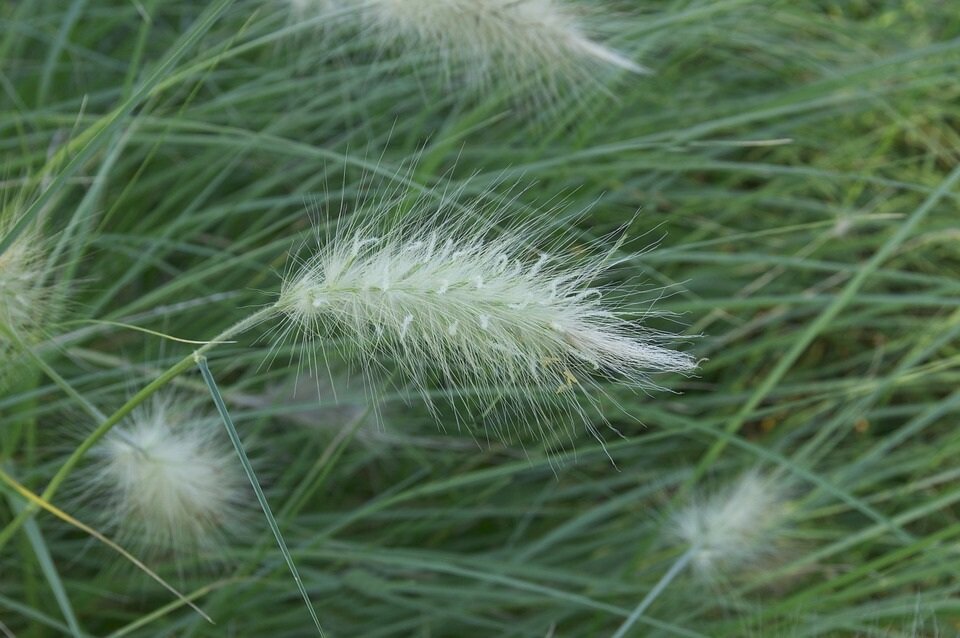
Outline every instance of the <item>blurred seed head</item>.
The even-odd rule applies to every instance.
[[[595,83],[599,72],[618,69],[641,74],[645,69],[622,54],[590,37],[585,14],[573,3],[560,0],[291,0],[296,11],[302,15],[307,7],[356,22],[362,32],[372,37],[378,50],[401,50],[423,61],[436,61],[447,79],[455,78],[470,87],[485,88],[494,85],[515,91],[522,86],[547,99],[562,90]]]
[[[708,498],[697,500],[675,514],[673,521],[673,533],[679,540],[688,545],[693,553],[692,564],[700,575],[708,577],[750,566],[775,552],[778,535],[787,519],[788,494],[784,486],[752,471],[746,474],[722,491]]]
[[[6,324],[21,327],[29,325],[32,321],[33,314],[37,309],[38,298],[42,290],[36,284],[41,275],[38,263],[39,253],[24,241],[18,240],[0,256],[0,316]]]
[[[28,343],[38,337],[45,322],[53,315],[51,290],[47,284],[44,243],[37,232],[29,230],[20,235],[0,256],[0,329],[0,387],[2,387],[6,373],[11,367],[11,359],[16,356],[15,337]],[[13,220],[5,221],[0,211],[0,238],[4,237],[13,225]]]
[[[115,530],[128,542],[151,550],[185,552],[215,549],[224,536],[234,533],[242,520],[247,498],[245,478],[235,454],[229,446],[217,421],[199,414],[174,395],[156,395],[149,403],[135,411],[126,423],[112,431],[92,452],[97,464],[88,470],[85,479],[87,497],[100,509],[102,522],[108,529]]]

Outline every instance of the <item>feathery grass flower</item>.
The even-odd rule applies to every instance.
[[[550,407],[579,409],[578,388],[601,375],[639,386],[651,386],[650,375],[662,372],[688,372],[695,366],[691,357],[661,345],[669,337],[646,329],[627,317],[614,288],[601,286],[596,280],[615,263],[609,257],[619,244],[600,257],[577,256],[568,242],[555,242],[551,252],[536,251],[527,240],[544,235],[542,228],[527,226],[496,232],[493,221],[467,223],[439,215],[426,218],[415,214],[389,228],[366,226],[350,229],[318,247],[318,252],[298,264],[285,279],[276,307],[286,318],[278,331],[285,334],[293,332],[311,338],[339,333],[353,356],[368,368],[384,356],[397,362],[404,376],[425,389],[433,378],[462,397],[472,393],[491,396],[483,411],[519,403],[545,417]]]
[[[533,90],[551,97],[559,88],[596,83],[597,71],[617,69],[638,73],[647,71],[617,51],[594,40],[588,35],[585,16],[571,3],[558,0],[313,0],[319,10],[327,9],[332,14],[352,16],[364,31],[372,36],[379,49],[399,49],[437,60],[446,77],[463,77],[468,85],[485,87],[495,82],[512,90],[534,83]],[[297,6],[302,7],[305,0],[296,0]]]
[[[88,495],[102,510],[103,523],[132,542],[157,550],[213,549],[224,533],[233,532],[241,521],[246,499],[246,481],[234,453],[222,437],[222,431],[216,420],[196,414],[175,395],[155,395],[150,402],[134,411],[127,424],[114,430],[92,451],[97,465],[89,469],[86,478]]]
[[[724,490],[707,499],[694,502],[678,512],[673,518],[673,533],[680,540],[690,546],[693,567],[703,576],[709,577],[724,571],[747,566],[772,553],[775,548],[776,537],[787,517],[787,491],[782,484],[768,479],[757,473],[750,471]]]

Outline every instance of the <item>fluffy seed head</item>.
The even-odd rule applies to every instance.
[[[244,478],[236,457],[222,439],[222,432],[216,421],[193,413],[173,396],[156,396],[148,405],[135,412],[127,424],[111,432],[93,451],[98,464],[88,474],[90,494],[102,508],[103,523],[131,541],[156,550],[212,549],[224,532],[230,532],[240,520],[245,493]]]
[[[298,333],[308,338],[340,334],[355,358],[366,365],[385,356],[397,362],[405,376],[425,388],[432,378],[461,396],[477,392],[496,395],[483,409],[509,408],[519,402],[525,410],[533,408],[543,417],[550,407],[579,409],[580,388],[605,375],[637,386],[649,386],[651,373],[692,370],[694,363],[690,357],[661,345],[666,336],[644,329],[625,315],[614,290],[598,285],[597,280],[611,264],[605,257],[577,257],[569,243],[556,243],[548,253],[533,249],[528,240],[544,236],[543,229],[530,226],[495,232],[493,222],[468,224],[437,215],[424,218],[416,215],[387,229],[368,226],[347,231],[325,243],[287,275],[276,307],[287,318],[281,331]]]
[[[502,86],[513,87],[528,86],[533,78],[538,90],[551,94],[564,85],[583,84],[595,79],[597,70],[617,68],[638,73],[646,70],[616,51],[593,40],[587,35],[584,19],[569,3],[558,0],[314,0],[318,7],[353,16],[365,31],[372,34],[381,49],[401,49],[438,60],[448,76],[463,76],[469,85],[484,87],[495,81]]]
[[[755,473],[747,473],[723,491],[705,500],[693,503],[677,513],[673,520],[673,532],[679,540],[689,545],[693,554],[693,565],[702,576],[709,576],[747,566],[772,552],[776,536],[786,519],[786,491],[783,486]]]
[[[0,255],[0,329],[0,386],[3,382],[4,371],[11,367],[9,363],[15,352],[13,343],[8,335],[12,333],[24,341],[29,341],[35,337],[44,320],[50,315],[50,289],[45,285],[46,275],[41,244],[33,231],[23,234]],[[0,212],[0,237],[5,236],[12,224],[4,223]]]
[[[37,285],[42,273],[39,268],[39,254],[25,242],[18,240],[0,256],[0,318],[5,325],[20,330],[31,324],[33,315],[38,309],[38,302],[43,289]]]

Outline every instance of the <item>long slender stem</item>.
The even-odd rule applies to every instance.
[[[195,359],[223,422],[226,430],[250,482],[276,541],[301,594],[311,617],[319,633],[323,636],[323,631],[308,594],[267,500],[264,494],[240,439],[215,380],[209,368],[205,357],[198,354]]]
[[[694,548],[691,548],[679,557],[653,588],[648,593],[613,635],[612,638],[623,638],[630,629],[663,591],[689,563],[694,554]]]
[[[201,356],[212,348],[253,327],[275,312],[275,306],[271,305],[232,325],[217,336],[175,364],[138,392],[120,408],[112,414],[82,441],[52,478],[41,496],[43,500],[50,501],[65,480],[87,452],[115,426],[140,404],[179,375],[192,367],[197,356]],[[0,533],[0,551],[29,517],[36,513],[40,507],[31,504],[19,513]]]

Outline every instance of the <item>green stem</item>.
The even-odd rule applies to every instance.
[[[233,423],[221,394],[204,356],[197,354],[195,359],[230,438],[266,518],[270,528],[308,609],[310,615],[320,635],[324,636],[323,631],[308,594],[267,500],[244,449],[238,433]]]
[[[695,552],[695,548],[691,548],[679,557],[653,588],[638,605],[612,636],[612,638],[623,638],[634,624],[641,618],[643,614],[663,591],[689,563]]]
[[[73,452],[53,477],[41,496],[43,500],[49,502],[62,484],[86,453],[115,426],[140,404],[179,375],[192,367],[196,357],[201,356],[208,350],[253,327],[275,312],[275,306],[271,305],[230,326],[216,337],[182,359],[137,393],[120,408],[100,424]],[[38,511],[38,506],[32,504],[19,513],[0,533],[0,551],[31,515]]]

